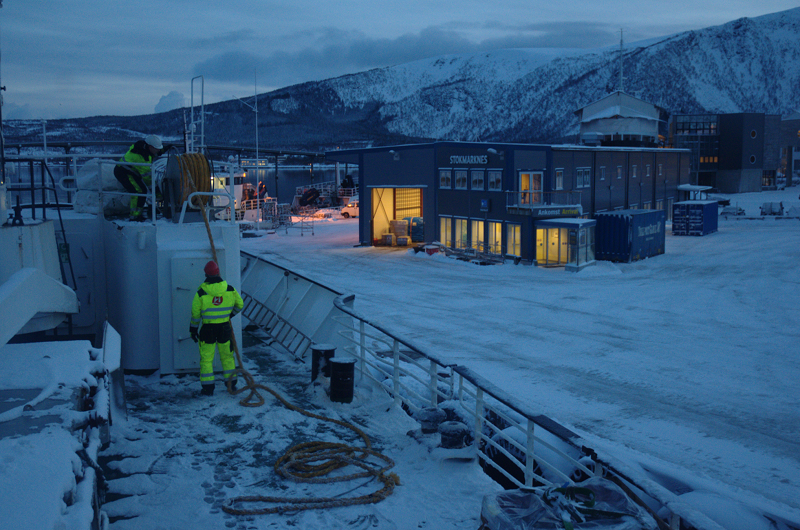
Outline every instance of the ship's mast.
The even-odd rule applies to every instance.
[[[6,181],[5,154],[4,147],[4,137],[2,121],[3,92],[7,89],[2,84],[2,77],[0,72],[0,184],[4,184]],[[2,54],[0,48],[0,68],[2,63]],[[2,0],[0,0],[0,8],[3,8]],[[5,220],[0,219],[0,223]],[[1,45],[1,38],[0,43]]]

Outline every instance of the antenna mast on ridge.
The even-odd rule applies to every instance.
[[[623,83],[624,79],[623,72],[623,48],[624,50],[623,41],[623,29],[620,29],[620,42],[619,65],[619,89],[618,87],[619,92],[623,92]]]

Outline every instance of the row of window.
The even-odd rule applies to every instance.
[[[487,170],[481,169],[439,169],[439,185],[440,189],[460,189],[464,190],[469,189],[477,191],[502,191],[502,170],[496,169],[491,169]]]
[[[470,249],[491,254],[517,257],[521,257],[521,224],[496,221],[486,221],[482,220],[441,216],[439,230],[441,243],[450,248]],[[502,237],[505,232],[505,243]]]
[[[481,169],[439,169],[439,189],[447,189],[485,191],[502,191],[502,170],[494,169],[487,170]],[[591,167],[575,168],[576,182],[576,189],[587,188],[591,187]],[[564,169],[555,169],[554,190],[564,190]],[[598,179],[603,182],[606,178],[606,167],[601,165],[598,169]],[[623,166],[616,166],[616,179],[623,179]],[[638,165],[631,165],[631,178],[638,178]],[[645,178],[649,178],[651,174],[651,167],[648,163],[645,167]],[[658,163],[658,176],[663,176],[663,165]]]
[[[576,188],[587,188],[591,186],[591,168],[576,168]],[[555,178],[554,189],[559,190],[564,190],[564,169],[556,169],[555,174]],[[598,177],[600,181],[606,180],[606,167],[601,165],[598,169]],[[623,179],[623,166],[616,166],[616,179]],[[631,165],[631,178],[638,178],[638,165]],[[648,163],[645,167],[645,178],[651,177],[651,167]],[[658,176],[663,176],[663,165],[658,163]]]
[[[718,116],[714,115],[704,115],[702,116],[677,116],[675,123],[675,133],[678,135],[714,135],[718,134]]]

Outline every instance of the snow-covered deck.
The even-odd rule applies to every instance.
[[[95,467],[109,417],[110,395],[106,381],[106,367],[101,360],[103,351],[94,349],[88,341],[5,344],[0,349],[0,362],[4,368],[0,372],[0,453],[3,457],[0,467],[0,520],[5,528],[65,528],[88,529],[96,518],[98,478]]]
[[[128,420],[114,427],[110,449],[102,455],[109,485],[108,502],[103,506],[116,530],[165,527],[198,529],[287,527],[300,528],[435,528],[439,529],[478,528],[482,496],[501,490],[463,451],[437,448],[440,434],[421,435],[419,424],[400,409],[378,385],[366,380],[356,382],[352,404],[333,403],[321,384],[312,384],[309,364],[301,363],[281,347],[260,342],[246,332],[242,352],[243,362],[258,383],[268,385],[290,402],[312,412],[353,423],[365,432],[376,450],[393,460],[400,483],[389,497],[379,503],[305,511],[291,510],[269,515],[233,515],[223,511],[237,496],[332,497],[342,501],[377,491],[382,486],[369,478],[335,484],[304,484],[282,479],[272,468],[279,456],[296,443],[315,441],[347,443],[360,448],[362,440],[346,429],[307,417],[285,407],[270,394],[261,390],[267,404],[256,408],[240,406],[239,401],[245,394],[231,397],[218,382],[214,397],[201,397],[196,376],[127,376]],[[244,509],[262,509],[277,506],[263,503],[236,504]]]

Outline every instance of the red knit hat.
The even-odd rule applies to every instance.
[[[220,270],[216,262],[212,260],[205,265],[204,270],[205,274],[210,277],[213,276],[219,276]]]

